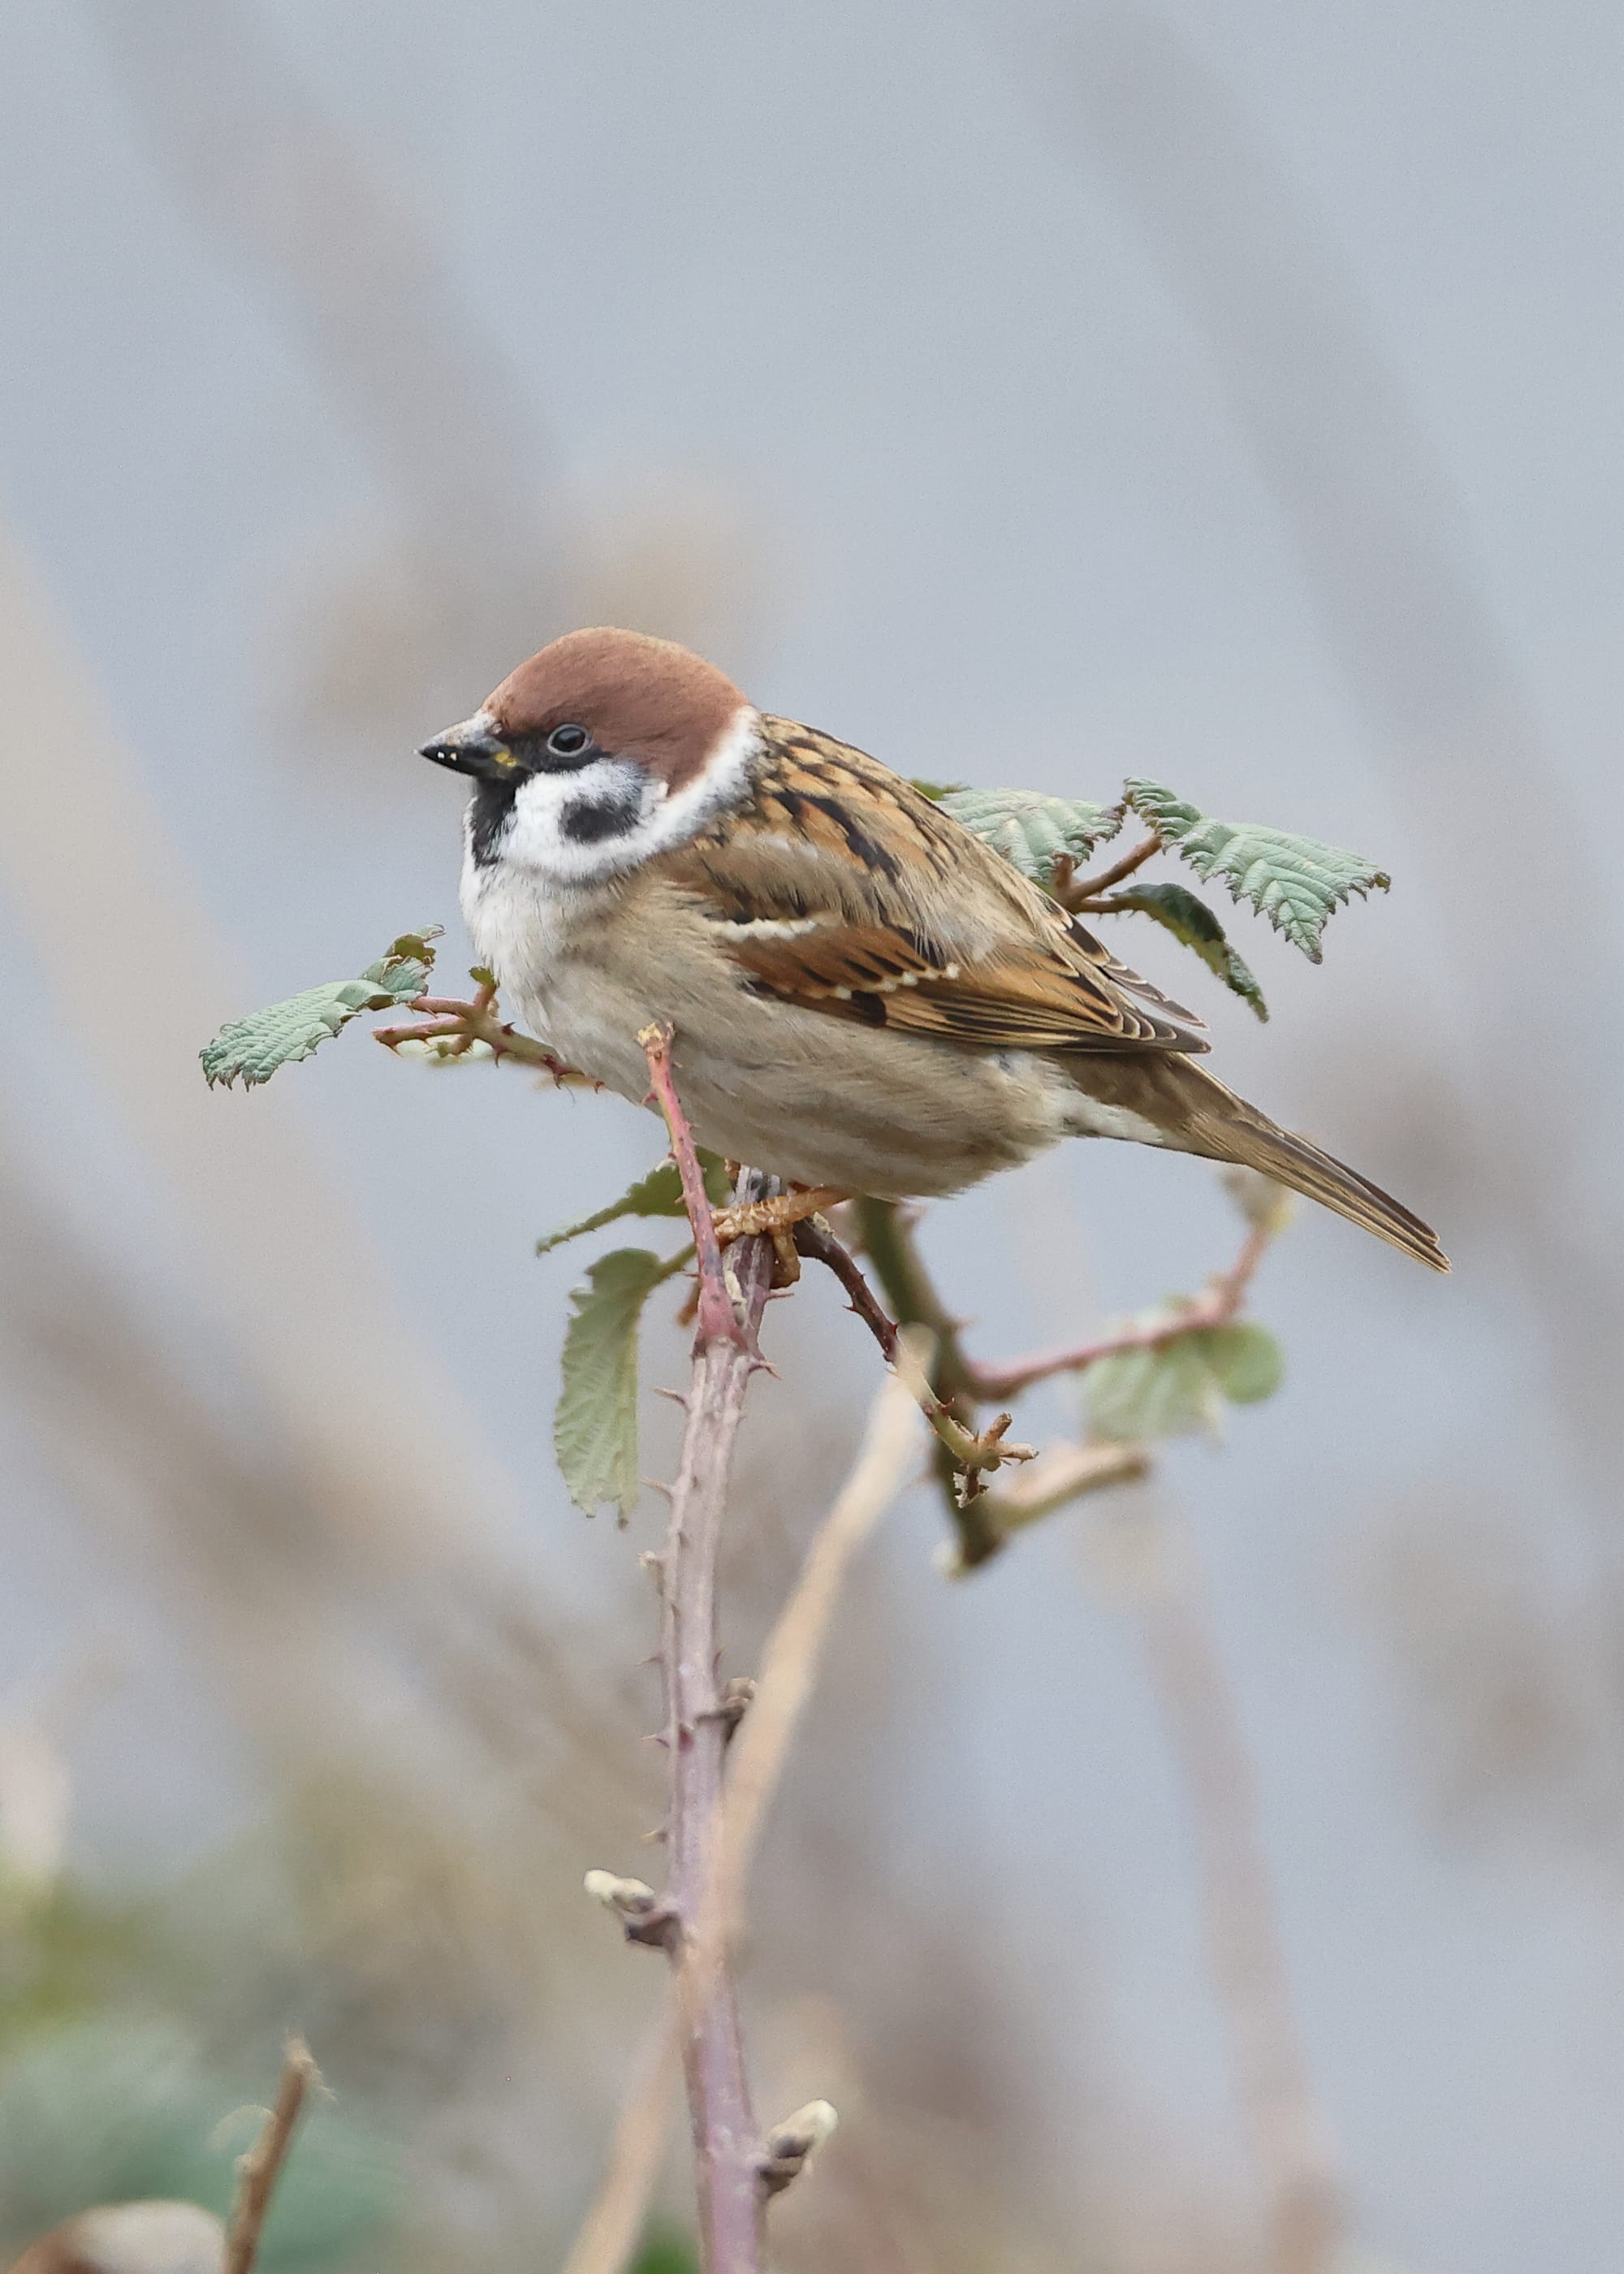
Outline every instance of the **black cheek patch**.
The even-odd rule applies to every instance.
[[[568,842],[583,845],[598,843],[628,833],[636,827],[642,817],[642,798],[635,791],[628,790],[616,796],[575,800],[563,807],[559,822],[560,835]]]

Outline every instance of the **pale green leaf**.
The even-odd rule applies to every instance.
[[[207,1081],[229,1086],[240,1076],[246,1088],[266,1081],[282,1066],[305,1058],[360,1013],[399,1007],[423,992],[435,957],[430,942],[439,935],[436,928],[400,937],[381,957],[355,979],[318,986],[229,1024],[199,1054]]]
[[[1125,1442],[1150,1442],[1213,1429],[1222,1410],[1222,1390],[1188,1336],[1161,1344],[1134,1348],[1098,1359],[1084,1377],[1089,1428],[1095,1436]]]
[[[1136,778],[1124,786],[1128,802],[1205,878],[1218,877],[1237,901],[1248,902],[1314,961],[1321,960],[1320,937],[1330,915],[1353,895],[1390,886],[1390,877],[1359,856],[1319,840],[1248,824],[1230,825],[1207,817],[1158,783]]]
[[[1271,1395],[1281,1381],[1284,1361],[1274,1337],[1252,1321],[1237,1321],[1223,1326],[1193,1329],[1162,1343],[1127,1350],[1097,1360],[1083,1378],[1089,1425],[1095,1436],[1126,1442],[1146,1442],[1216,1430],[1225,1403],[1255,1403]]]
[[[638,1330],[643,1305],[653,1290],[683,1267],[688,1251],[668,1261],[643,1249],[621,1249],[598,1258],[590,1269],[587,1285],[571,1291],[572,1312],[562,1353],[562,1386],[554,1417],[554,1448],[571,1499],[590,1515],[607,1501],[627,1514],[638,1498],[637,1359]]]
[[[676,1163],[668,1159],[635,1183],[617,1199],[602,1209],[552,1231],[537,1242],[536,1252],[539,1256],[580,1236],[602,1228],[623,1217],[680,1217],[685,1212]],[[703,1172],[707,1193],[714,1205],[723,1205],[731,1196],[731,1186],[721,1158],[702,1148],[695,1149]]]
[[[1217,1379],[1225,1397],[1232,1404],[1248,1404],[1264,1401],[1277,1390],[1283,1376],[1284,1357],[1278,1340],[1269,1330],[1253,1321],[1238,1321],[1224,1326],[1201,1330],[1191,1338],[1200,1344],[1203,1357]]]
[[[1185,888],[1175,883],[1136,884],[1091,904],[1091,912],[1140,912],[1152,917],[1192,950],[1229,988],[1249,1004],[1259,1020],[1267,1020],[1267,1009],[1256,978],[1228,939],[1218,919],[1204,901]]]
[[[937,796],[939,808],[982,839],[1034,882],[1047,888],[1052,883],[1056,862],[1083,860],[1094,846],[1114,836],[1121,825],[1121,813],[1086,801],[1062,799],[1031,791],[1013,789],[956,789]]]

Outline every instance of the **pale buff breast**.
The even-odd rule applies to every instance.
[[[463,909],[477,953],[513,998],[526,1023],[576,1067],[636,1104],[646,1099],[649,1073],[637,1034],[655,1020],[672,1027],[678,1090],[700,1143],[787,1179],[892,1198],[946,1194],[1031,1157],[1076,1128],[1077,1089],[1051,1059],[1024,1052],[979,1052],[752,996],[718,950],[704,919],[676,894],[641,880],[568,892],[511,869],[465,871]]]

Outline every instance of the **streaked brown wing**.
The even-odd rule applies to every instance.
[[[1199,1020],[1113,959],[1095,938],[974,837],[876,760],[790,722],[769,719],[770,757],[750,807],[730,813],[659,865],[694,896],[756,989],[831,1014],[986,1048],[1204,1051]]]

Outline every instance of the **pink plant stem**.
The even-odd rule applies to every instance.
[[[1229,1324],[1237,1313],[1271,1237],[1266,1226],[1250,1230],[1235,1264],[1211,1282],[1206,1292],[1169,1316],[1086,1343],[1029,1353],[997,1365],[966,1361],[972,1394],[981,1399],[1002,1402],[1055,1374],[1081,1370],[1102,1359],[1133,1350],[1162,1346],[1192,1331]]]
[[[670,1057],[671,1028],[667,1026],[655,1024],[638,1035],[649,1062],[652,1096],[665,1119],[696,1249],[698,1267],[696,1354],[709,1342],[722,1337],[757,1357],[755,1332],[741,1325],[727,1286],[711,1209],[692,1133],[675,1089]]]
[[[662,1638],[670,1784],[666,1883],[660,1903],[639,1938],[662,1943],[675,1969],[679,2029],[694,2150],[703,2274],[762,2274],[764,2244],[763,2147],[750,2101],[733,1971],[724,1954],[703,1952],[699,1942],[720,1851],[726,1751],[733,1721],[722,1691],[718,1610],[718,1569],[733,1456],[749,1379],[761,1363],[756,1337],[772,1280],[773,1246],[766,1237],[743,1238],[733,1246],[737,1303],[730,1292],[695,1143],[672,1077],[669,1028],[651,1027],[639,1036],[648,1056],[653,1095],[666,1120],[698,1258],[697,1324],[685,1430],[661,1563]],[[741,1202],[762,1197],[771,1187],[748,1171],[737,1187]]]
[[[762,2144],[752,2113],[732,1969],[723,1958],[697,1962],[695,1938],[704,1910],[719,1848],[725,1755],[731,1727],[719,1675],[717,1571],[728,1478],[748,1379],[756,1366],[736,1331],[730,1303],[726,1327],[718,1334],[700,1329],[681,1457],[673,1488],[663,1571],[662,1661],[665,1668],[671,1775],[665,1943],[676,1967],[681,2048],[694,2145],[702,2261],[705,2274],[760,2274],[765,2195],[761,2179]],[[769,1239],[756,1238],[738,1243],[739,1277],[752,1337],[771,1283],[772,1249]]]

